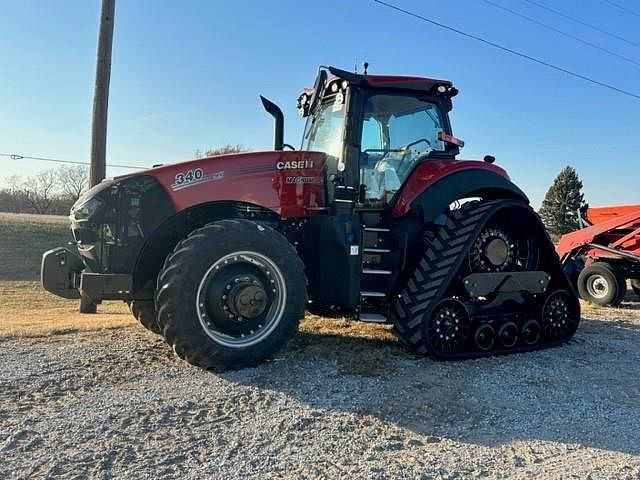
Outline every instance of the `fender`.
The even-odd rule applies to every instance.
[[[193,230],[215,221],[233,218],[240,218],[277,224],[280,217],[275,211],[250,203],[234,201],[217,201],[199,204],[181,211],[168,217],[145,236],[144,242],[137,251],[137,259],[131,264],[133,279],[133,290],[135,298],[144,299],[153,298],[157,272],[161,269],[165,259],[179,241],[183,239]]]
[[[529,200],[524,192],[511,182],[507,174],[502,168],[481,161],[456,161],[430,160],[417,166],[411,174],[401,189],[392,207],[392,217],[401,217],[416,207],[422,210],[423,220],[427,222],[432,221],[448,208],[455,200],[477,196],[489,199],[507,198],[512,199],[520,199],[528,204]]]

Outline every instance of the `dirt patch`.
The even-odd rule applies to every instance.
[[[308,316],[299,333],[274,359],[259,366],[235,372],[215,373],[199,370],[177,360],[161,338],[138,328],[105,329],[99,332],[77,332],[46,337],[0,339],[0,478],[19,478],[39,476],[78,477],[291,478],[634,478],[640,477],[640,380],[637,374],[640,357],[640,312],[633,303],[625,303],[622,309],[589,309],[574,340],[568,346],[533,353],[461,362],[438,363],[408,353],[391,338],[388,327]]]

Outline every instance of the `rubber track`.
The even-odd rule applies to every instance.
[[[475,202],[463,205],[460,209],[452,211],[446,222],[436,233],[422,259],[416,267],[391,309],[395,332],[402,344],[420,354],[429,354],[437,358],[467,358],[538,349],[563,343],[567,340],[543,343],[528,347],[514,347],[511,351],[467,352],[443,355],[429,350],[422,318],[429,318],[434,308],[444,296],[452,280],[459,270],[473,243],[488,221],[497,211],[503,208],[514,206],[532,211],[530,207],[522,202],[509,200],[497,200],[484,202]],[[572,291],[565,277],[568,291]]]

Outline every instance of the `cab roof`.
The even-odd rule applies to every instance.
[[[377,88],[389,88],[422,91],[426,93],[433,93],[438,87],[443,86],[449,97],[453,96],[459,92],[454,88],[452,82],[448,80],[428,78],[428,77],[405,76],[357,74],[332,67],[328,67],[329,72],[336,77],[346,80],[351,83]]]

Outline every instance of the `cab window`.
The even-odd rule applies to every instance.
[[[369,204],[387,204],[399,189],[416,163],[434,151],[444,150],[444,144],[438,138],[438,133],[443,130],[442,118],[437,105],[413,96],[405,95],[377,94],[371,96],[365,104],[361,146],[361,161],[360,168],[361,182],[366,188],[366,199]]]

